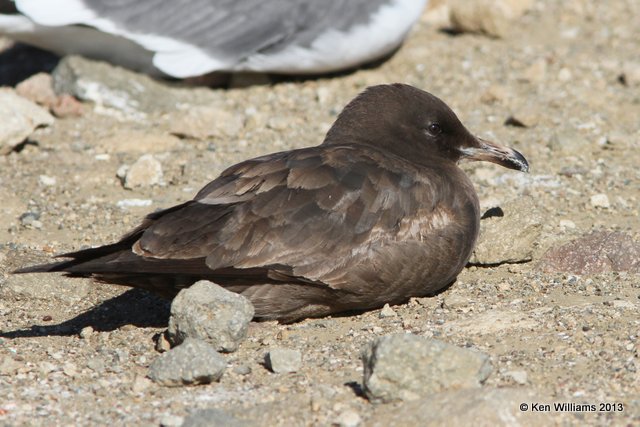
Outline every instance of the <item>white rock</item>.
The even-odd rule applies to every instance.
[[[44,109],[36,104],[16,94],[13,89],[2,88],[0,91],[0,117],[2,117],[2,123],[0,127],[0,154],[6,154],[30,136],[36,128],[53,124],[54,120],[53,116]]]
[[[125,199],[119,200],[116,204],[117,206],[121,208],[138,207],[144,207],[149,206],[153,203],[151,199],[138,199],[134,198],[132,199]]]
[[[126,173],[124,183],[124,187],[130,189],[141,187],[146,187],[159,184],[162,182],[163,175],[161,163],[151,154],[145,154],[138,159],[134,164],[130,166]]]
[[[610,207],[610,203],[607,195],[605,194],[599,193],[601,194],[592,195],[590,199],[590,202],[593,207],[606,209]]]
[[[39,178],[40,185],[41,184],[45,186],[53,186],[55,185],[57,181],[55,177],[51,177],[46,175],[40,175]]]
[[[362,420],[360,415],[356,412],[352,410],[344,410],[336,419],[334,423],[341,427],[355,427],[359,426]]]
[[[576,224],[573,221],[564,219],[562,220],[560,220],[559,224],[562,229],[574,229],[576,228]]]
[[[523,385],[527,384],[528,380],[528,376],[526,371],[520,370],[515,370],[513,371],[509,371],[505,373],[505,377],[506,376],[512,379],[518,384]]]

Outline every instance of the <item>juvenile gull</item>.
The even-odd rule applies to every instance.
[[[252,71],[291,74],[317,74],[347,69],[382,58],[397,49],[423,10],[427,0],[200,0],[184,1],[162,0],[120,0],[116,2],[104,0],[15,0],[16,13],[7,13],[10,1],[0,0],[0,33],[20,41],[62,54],[74,53],[108,61],[146,72],[181,78],[198,76],[215,71]]]
[[[275,153],[245,161],[232,166],[198,192],[194,200],[148,215],[143,223],[114,244],[61,255],[72,260],[21,269],[20,273],[62,271],[71,276],[93,277],[104,282],[144,288],[169,297],[198,280],[207,279],[249,298],[255,307],[256,318],[289,321],[357,309],[371,309],[435,293],[453,282],[470,257],[479,229],[479,201],[470,180],[456,164],[462,159],[490,161],[511,169],[528,171],[528,163],[519,152],[473,136],[444,102],[430,94],[407,84],[371,86],[345,107],[319,146]]]

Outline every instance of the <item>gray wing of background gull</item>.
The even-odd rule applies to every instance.
[[[168,75],[181,78],[201,75],[214,71],[254,71],[296,74],[329,72],[350,68],[382,57],[398,47],[423,10],[427,0],[199,0],[184,1],[164,0],[123,0],[115,1],[93,0],[16,0],[15,5],[20,15],[0,15],[0,31],[16,39],[61,53],[79,53],[147,71],[159,70]]]

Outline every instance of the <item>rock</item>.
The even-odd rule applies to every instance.
[[[226,361],[215,350],[212,346],[202,340],[187,338],[182,344],[161,355],[150,365],[148,375],[156,383],[167,386],[206,384],[219,380],[222,376],[226,367]]]
[[[390,304],[385,304],[381,310],[379,314],[380,319],[381,318],[385,318],[396,317],[397,315],[395,311],[388,305]]]
[[[163,178],[162,165],[152,154],[145,154],[139,158],[135,163],[128,168],[124,177],[124,187],[128,189],[132,189],[140,187],[147,187],[160,184]]]
[[[573,74],[569,68],[564,67],[560,69],[560,70],[557,77],[559,81],[563,82],[567,82],[571,80],[573,78]]]
[[[629,86],[640,86],[640,62],[627,62],[623,64],[622,71],[620,75],[619,79],[624,85]]]
[[[300,351],[293,349],[275,348],[270,350],[265,359],[268,368],[275,373],[287,373],[296,372],[300,370],[302,362],[302,356]]]
[[[93,285],[89,279],[70,278],[56,275],[25,274],[21,275],[9,275],[3,283],[0,278],[0,299],[19,298],[25,298],[46,301],[56,300],[68,305],[77,302],[86,297]]]
[[[7,88],[0,88],[0,117],[2,117],[2,126],[0,126],[0,155],[9,153],[18,145],[25,141],[33,132],[38,127],[50,125],[54,123],[54,118],[43,108],[25,98],[18,95],[14,90]]]
[[[79,334],[80,338],[87,340],[90,339],[94,332],[94,330],[91,326],[87,326],[82,328]]]
[[[510,378],[516,383],[520,385],[526,385],[528,381],[528,376],[526,371],[522,370],[512,370],[514,371],[509,371],[504,374],[506,377]]]
[[[531,6],[533,0],[451,0],[449,3],[450,19],[453,29],[462,32],[479,32],[487,34],[494,37],[504,37],[508,32],[512,22],[516,20],[523,15],[526,10]]]
[[[536,126],[540,120],[538,111],[535,109],[526,107],[512,113],[505,121],[505,125],[510,126],[518,127],[529,128]]]
[[[216,107],[203,106],[191,108],[187,111],[176,114],[172,117],[169,126],[172,134],[182,137],[186,137],[204,140],[210,138],[215,138],[238,137],[244,126],[244,116]]]
[[[167,112],[174,111],[182,100],[181,97],[175,96],[177,92],[145,75],[136,73],[104,62],[90,60],[79,56],[70,55],[63,58],[53,72],[53,86],[56,93],[61,94],[70,94],[81,100],[90,101],[101,107],[105,107],[117,110],[129,118],[140,119],[153,112]]]
[[[531,261],[542,231],[542,223],[536,207],[531,197],[524,197],[506,203],[500,207],[504,216],[491,216],[482,220],[478,240],[469,262],[473,264],[490,265]]]
[[[411,334],[395,334],[376,339],[366,346],[362,354],[364,366],[364,376],[363,385],[365,395],[372,401],[388,402],[398,400],[413,400],[446,390],[479,387],[488,377],[492,369],[488,356],[479,352],[461,348],[436,340],[428,339]]]
[[[610,208],[610,204],[608,196],[605,194],[595,194],[590,197],[590,203],[592,207],[606,209]]]
[[[50,108],[52,112],[55,116],[60,118],[71,117],[76,117],[84,115],[84,105],[73,96],[69,94],[62,94],[57,97],[55,101]]]
[[[169,134],[150,131],[145,132],[141,131],[127,130],[121,130],[108,137],[101,139],[96,143],[97,147],[107,153],[135,152],[148,154],[166,152],[178,149],[182,143],[179,138]]]
[[[461,295],[453,293],[448,293],[443,302],[443,306],[449,309],[456,310],[469,305],[470,301],[468,297]]]
[[[360,425],[362,420],[361,416],[356,412],[352,410],[345,410],[339,414],[334,423],[334,425],[341,427],[356,427]]]
[[[151,206],[153,202],[151,199],[140,199],[134,198],[132,199],[122,199],[117,201],[115,206],[125,209],[135,207],[142,207]],[[123,170],[122,179],[126,175],[126,171],[128,171],[128,167]],[[120,177],[119,173],[116,175]]]
[[[247,375],[251,373],[252,371],[251,367],[247,365],[238,365],[240,366],[236,366],[233,370],[233,372],[239,375]]]
[[[375,427],[404,427],[469,426],[487,427],[500,426],[521,426],[542,427],[556,424],[551,412],[539,412],[528,410],[521,410],[522,403],[529,405],[545,401],[537,396],[532,390],[517,388],[482,388],[478,389],[470,389],[438,393],[422,399],[404,403],[400,406],[384,405],[377,406],[368,421],[368,426]]]
[[[15,89],[17,94],[25,98],[46,108],[50,108],[55,103],[57,98],[52,85],[52,78],[50,74],[42,72],[40,72],[29,77],[18,84]]]
[[[57,181],[55,177],[53,177],[46,175],[40,175],[38,180],[41,185],[46,186],[52,186],[56,185]]]
[[[528,82],[535,83],[541,82],[545,78],[547,70],[547,58],[541,58],[534,62],[526,69],[524,71],[522,75],[522,79]]]
[[[629,234],[622,232],[596,231],[578,238],[559,247],[550,249],[544,254],[537,268],[545,272],[560,272],[576,274],[594,274],[612,272],[625,272],[640,273],[640,242]]]
[[[244,420],[239,419],[219,409],[213,408],[196,411],[187,417],[181,427],[247,427],[255,425],[254,423]]]
[[[503,103],[509,98],[509,94],[508,89],[503,86],[499,85],[492,85],[482,94],[480,99],[482,103],[488,104],[499,103]]]
[[[6,376],[13,375],[24,365],[9,356],[4,356],[0,362],[0,376]]]
[[[155,350],[160,353],[163,353],[168,351],[171,349],[171,345],[167,338],[165,333],[157,334],[157,338],[155,342]]]
[[[563,219],[564,220],[560,220],[559,224],[560,228],[564,230],[569,229],[574,229],[576,228],[576,224],[572,221],[571,220]]]
[[[171,315],[168,328],[168,338],[175,345],[180,343],[188,337],[201,339],[207,341],[218,351],[231,352],[237,350],[239,344],[246,336],[248,325],[254,314],[253,307],[247,298],[233,292],[228,291],[214,283],[203,280],[180,292],[173,301],[171,307]]]
[[[160,426],[163,427],[180,427],[184,425],[184,417],[175,415],[168,414],[170,415],[164,415],[160,420]]]

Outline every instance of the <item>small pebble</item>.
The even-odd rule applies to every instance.
[[[169,414],[164,416],[160,419],[160,426],[163,427],[181,427],[184,422],[184,417],[180,416],[174,415]]]
[[[124,180],[124,188],[131,189],[141,187],[147,187],[160,184],[162,182],[163,176],[162,165],[153,155],[145,154],[138,159],[135,163],[128,168]]]
[[[595,194],[597,195],[592,195],[590,199],[590,202],[593,207],[606,209],[610,207],[610,203],[607,195],[605,194]]]
[[[362,420],[360,415],[356,412],[352,410],[344,410],[336,419],[334,423],[341,427],[355,427],[359,426]]]
[[[55,177],[51,177],[46,175],[40,175],[39,178],[39,183],[45,186],[53,186],[55,185],[57,181]]]
[[[87,326],[83,328],[82,328],[79,334],[79,336],[83,339],[89,339],[92,335],[94,331],[94,330],[91,326]]]
[[[385,304],[383,308],[381,310],[379,314],[379,318],[385,318],[396,317],[397,315],[395,311],[388,305],[390,304]]]
[[[526,371],[520,370],[516,370],[512,371],[505,372],[505,376],[510,378],[518,384],[521,385],[526,385],[528,380],[528,376]]]
[[[302,355],[300,351],[294,349],[274,348],[266,355],[266,363],[268,368],[275,373],[287,373],[296,372],[300,370],[302,363]]]
[[[236,366],[233,370],[234,373],[241,375],[247,375],[251,373],[251,367],[247,365],[238,365],[240,366]]]
[[[155,342],[155,350],[161,353],[163,353],[170,350],[171,349],[171,345],[169,341],[167,339],[165,333],[160,333],[162,334],[159,334],[157,339]]]

